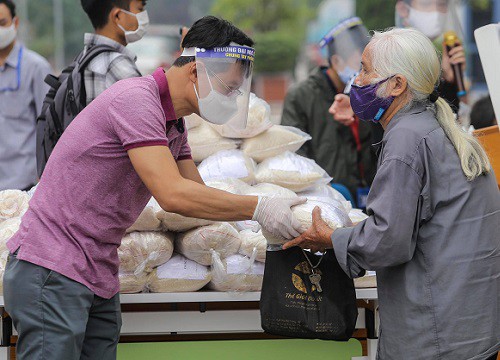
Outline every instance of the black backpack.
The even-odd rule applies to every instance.
[[[84,54],[83,50],[76,58],[71,65],[64,69],[59,77],[50,74],[46,76],[45,81],[50,87],[50,89],[45,97],[41,112],[37,119],[36,132],[36,152],[38,176],[40,177],[55,146],[64,131],[72,121],[86,106],[86,95],[85,86],[83,78],[85,69],[92,60],[100,54],[106,52],[115,52],[117,50],[110,46],[104,45],[96,45],[89,48]]]

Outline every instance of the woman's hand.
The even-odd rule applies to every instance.
[[[284,244],[282,249],[287,249],[294,246],[298,246],[304,249],[309,249],[313,252],[322,251],[333,248],[331,237],[335,229],[330,228],[321,217],[321,209],[316,206],[313,211],[312,216],[312,226],[300,236]]]
[[[466,62],[466,58],[464,49],[461,45],[453,47],[449,52],[445,44],[443,44],[442,61],[442,74],[444,79],[449,83],[455,83],[456,81],[453,70],[452,65],[462,65],[462,71],[465,71]]]

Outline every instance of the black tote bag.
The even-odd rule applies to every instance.
[[[358,313],[356,303],[356,298],[353,280],[348,277],[338,263],[333,250],[328,250],[315,271],[321,275],[321,292],[310,282],[311,267],[300,247],[294,247],[289,249],[280,251],[267,251],[264,277],[260,303],[260,307],[262,327],[267,333],[289,337],[346,341],[351,337],[354,330]],[[306,252],[313,266],[317,264],[321,256]]]

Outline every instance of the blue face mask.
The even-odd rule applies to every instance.
[[[338,72],[338,75],[340,79],[344,84],[348,84],[351,79],[358,74],[358,71],[348,66],[346,66],[342,71]]]
[[[376,95],[379,86],[389,80],[393,76],[387,78],[376,83],[363,86],[352,84],[350,96],[351,107],[360,120],[378,122],[394,100],[393,96],[386,98],[381,98]]]

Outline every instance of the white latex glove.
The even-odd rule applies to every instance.
[[[259,201],[254,213],[252,220],[259,222],[263,228],[276,236],[282,237],[286,239],[292,239],[300,236],[301,224],[294,216],[290,207],[305,203],[308,199],[301,197],[292,199],[288,199],[265,197],[259,197]]]

